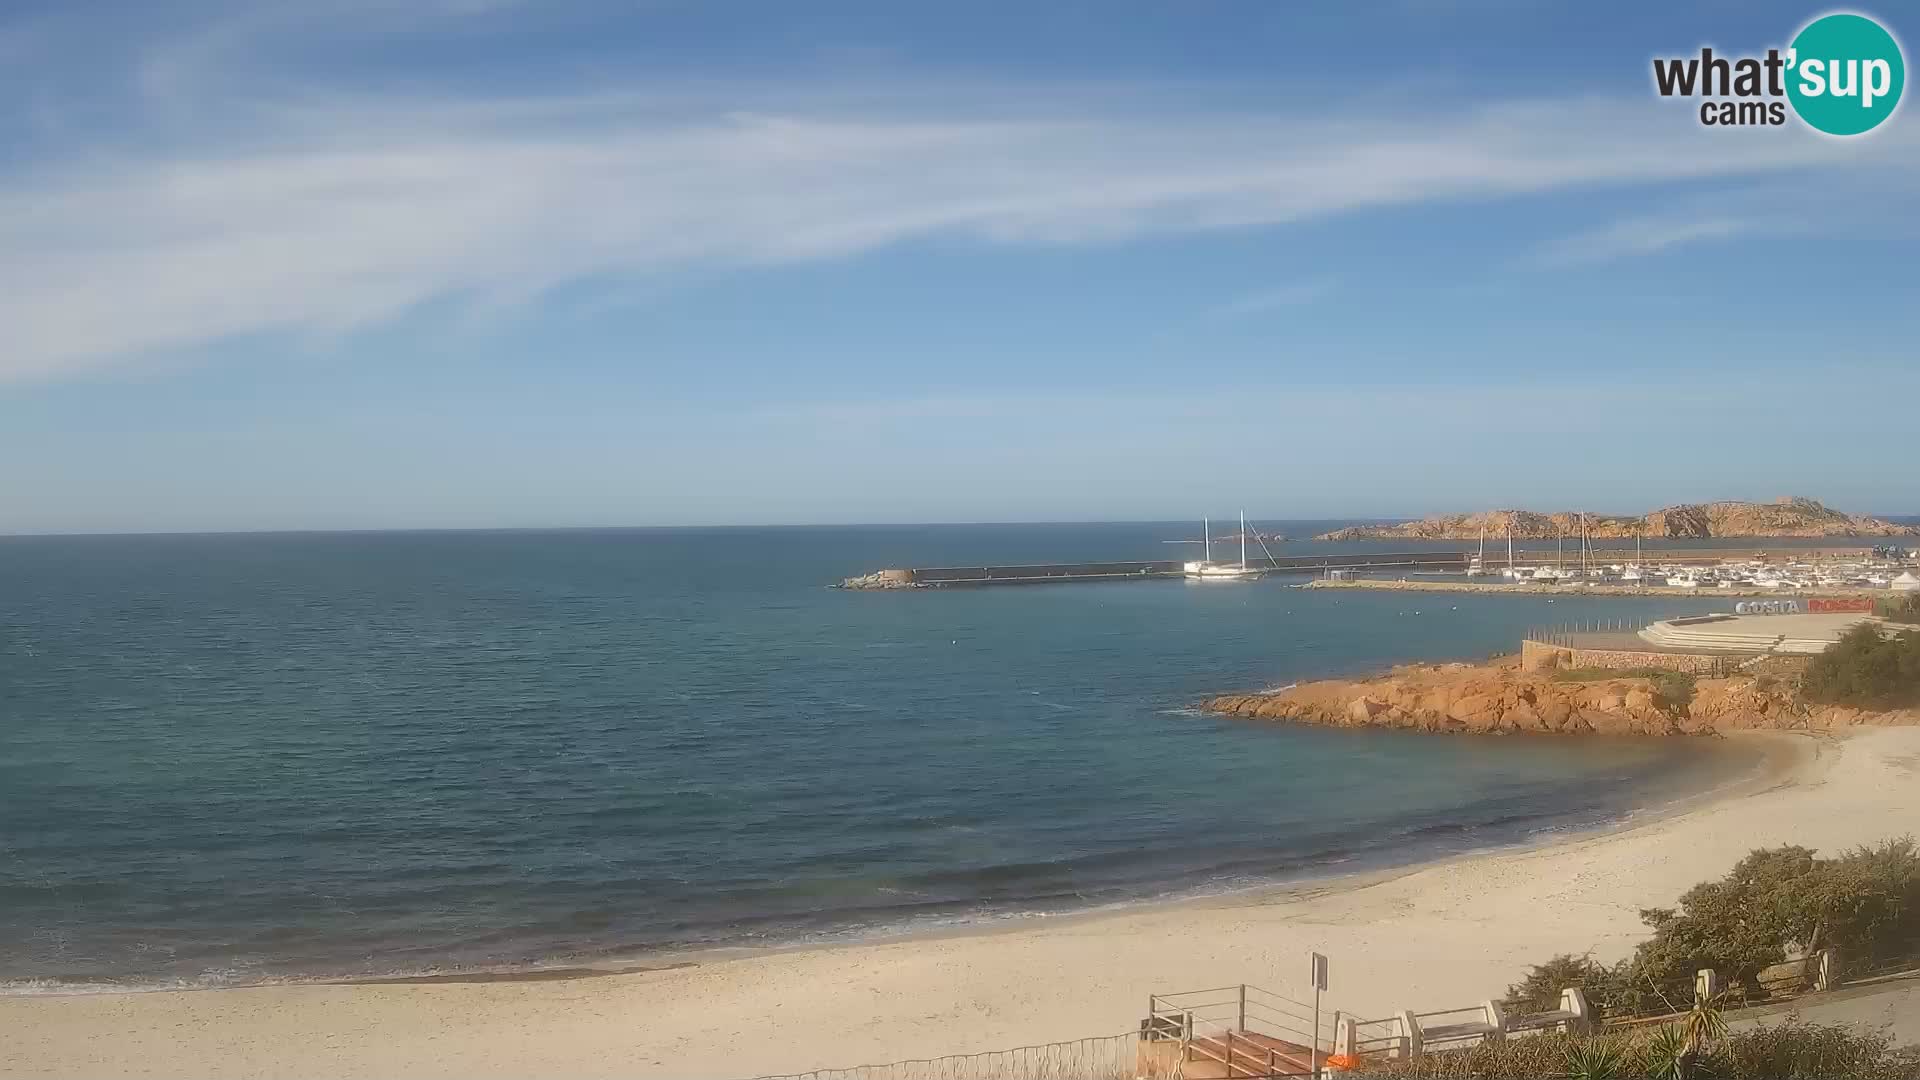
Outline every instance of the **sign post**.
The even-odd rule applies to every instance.
[[[1327,989],[1328,959],[1322,954],[1316,952],[1312,954],[1312,980],[1314,991],[1314,1011],[1312,1045],[1310,1052],[1311,1072],[1314,1080],[1319,1080],[1321,1073],[1321,1058],[1319,1046],[1321,994]]]

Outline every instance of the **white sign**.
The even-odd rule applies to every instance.
[[[1328,987],[1328,962],[1327,957],[1316,952],[1312,954],[1312,982],[1315,989],[1324,992]]]

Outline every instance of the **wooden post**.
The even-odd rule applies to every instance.
[[[1247,985],[1243,982],[1239,987],[1238,1014],[1238,1031],[1246,1031],[1246,1017]]]
[[[1423,1053],[1422,1036],[1417,1017],[1411,1010],[1403,1010],[1400,1016],[1403,1029],[1404,1045],[1406,1049],[1406,1056],[1410,1058],[1419,1058]]]
[[[1318,1042],[1320,1027],[1321,994],[1328,986],[1328,976],[1329,962],[1326,956],[1316,952],[1311,954],[1311,979],[1314,987],[1313,1030],[1310,1051],[1310,1071],[1314,1080],[1319,1080],[1321,1073],[1321,1057]]]

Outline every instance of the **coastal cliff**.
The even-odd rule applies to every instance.
[[[1798,702],[1790,681],[1764,675],[1690,679],[1624,677],[1569,681],[1503,664],[1408,665],[1372,679],[1315,681],[1270,693],[1214,696],[1201,704],[1210,711],[1245,717],[1345,728],[1392,728],[1434,733],[1524,734],[1706,735],[1737,729],[1832,730],[1866,724],[1897,725],[1920,723],[1915,711],[1873,712],[1836,706],[1810,707]]]
[[[1885,537],[1920,536],[1920,528],[1838,511],[1808,498],[1785,497],[1769,503],[1730,501],[1675,505],[1640,516],[1584,515],[1585,531],[1594,538],[1611,539],[1638,537],[1681,539],[1792,537]],[[1478,513],[1439,515],[1397,525],[1349,527],[1320,535],[1315,539],[1336,541],[1394,539],[1463,540],[1481,536],[1504,537],[1510,524],[1513,538],[1533,540],[1581,536],[1583,515],[1577,512],[1542,513],[1520,510],[1494,510]]]

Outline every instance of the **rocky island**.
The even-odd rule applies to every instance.
[[[1920,536],[1920,528],[1835,510],[1809,498],[1784,497],[1769,503],[1728,501],[1670,506],[1638,517],[1574,512],[1540,513],[1522,510],[1503,510],[1434,516],[1400,524],[1350,527],[1319,535],[1316,539],[1337,541],[1394,539],[1467,540],[1483,536],[1504,538],[1510,525],[1514,539],[1538,540],[1580,536],[1583,530],[1594,539],[1638,537],[1680,539],[1794,537],[1891,537]]]

